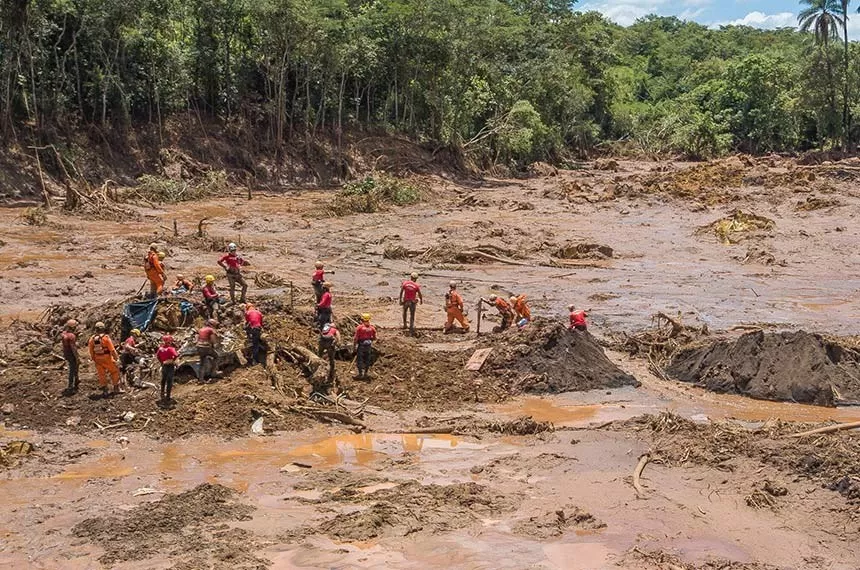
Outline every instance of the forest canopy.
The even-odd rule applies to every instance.
[[[735,151],[758,153],[847,146],[859,136],[849,117],[857,114],[860,47],[841,35],[839,6],[848,2],[803,0],[812,20],[796,29],[768,31],[736,26],[713,29],[672,17],[648,16],[625,28],[561,0],[0,0],[0,128],[6,140],[46,140],[87,126],[118,136],[140,125],[159,125],[175,114],[189,113],[256,130],[262,143],[275,148],[309,137],[335,135],[350,129],[381,128],[477,154],[483,161],[524,164],[534,160],[552,160],[568,153],[625,145],[650,154],[673,153],[703,158]]]

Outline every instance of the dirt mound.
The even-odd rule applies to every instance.
[[[562,246],[553,253],[553,256],[562,259],[608,259],[614,257],[614,252],[611,247],[604,245],[589,243],[581,243],[577,244],[571,243],[567,243]]]
[[[298,537],[322,533],[336,540],[347,541],[368,540],[380,537],[401,537],[416,533],[437,534],[465,527],[478,522],[484,518],[513,510],[518,502],[510,497],[494,493],[488,487],[475,483],[461,483],[446,485],[423,485],[414,480],[366,494],[357,489],[341,490],[324,496],[322,501],[335,508],[344,503],[351,505],[368,505],[358,510],[352,507],[315,527],[308,526],[297,532]]]
[[[643,188],[650,193],[659,193],[681,198],[689,198],[702,199],[709,203],[715,203],[727,200],[732,194],[727,190],[740,188],[743,184],[744,173],[752,165],[747,158],[730,157],[722,160],[709,162],[678,171],[662,172],[651,174],[643,181]]]
[[[140,505],[121,515],[86,519],[71,530],[75,536],[91,540],[107,551],[98,560],[108,567],[120,562],[146,559],[156,555],[165,555],[176,560],[181,567],[200,568],[229,563],[229,568],[264,568],[269,562],[255,556],[257,546],[253,534],[248,531],[215,524],[231,521],[249,520],[254,507],[237,503],[235,491],[220,485],[206,483],[180,494],[169,494],[157,501]]]
[[[588,530],[596,530],[605,528],[606,524],[598,520],[591,514],[574,505],[567,505],[562,508],[526,519],[517,523],[513,529],[514,533],[543,540],[560,537],[567,531],[571,529]]]
[[[733,213],[698,229],[697,233],[703,234],[712,233],[718,237],[725,244],[734,244],[751,237],[758,237],[774,229],[775,225],[774,221],[768,218],[751,213],[747,213],[736,209]]]
[[[638,386],[638,380],[622,371],[608,359],[597,342],[590,334],[569,330],[560,323],[538,318],[522,330],[510,329],[494,337],[491,345],[494,349],[485,364],[485,368],[510,382],[509,392],[555,393],[626,386]]]
[[[696,384],[717,392],[737,393],[760,399],[808,403],[831,406],[842,401],[860,402],[860,353],[817,335],[801,331],[789,333],[766,333],[759,331],[743,335],[738,340],[720,340],[706,346],[679,350],[666,370],[668,375],[679,380]]]

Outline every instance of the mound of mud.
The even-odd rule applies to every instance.
[[[166,555],[191,568],[209,567],[212,558],[224,563],[229,561],[232,568],[257,568],[267,566],[268,561],[255,557],[256,544],[251,533],[241,529],[229,529],[215,524],[249,519],[255,508],[235,501],[236,492],[221,485],[206,483],[180,494],[168,494],[158,501],[142,504],[120,515],[86,519],[71,529],[75,536],[93,541],[106,551],[98,560],[110,568],[118,562],[147,559],[155,555]]]
[[[558,249],[553,253],[554,257],[562,259],[608,259],[614,257],[614,252],[612,248],[605,245],[590,243],[582,243],[576,244],[568,242]]]
[[[668,375],[681,381],[696,384],[717,392],[742,394],[758,399],[810,403],[825,406],[832,406],[841,401],[860,402],[860,352],[830,341],[821,336],[800,331],[791,333],[766,333],[759,331],[746,334],[735,340],[721,340],[709,345],[683,349],[676,354],[666,370]]]
[[[730,215],[715,221],[698,229],[697,234],[713,233],[725,244],[735,244],[747,238],[760,236],[764,232],[772,231],[775,226],[774,221],[768,218],[739,210],[735,210]]]
[[[536,516],[531,517],[516,524],[513,529],[514,533],[543,540],[560,537],[569,529],[590,530],[596,530],[606,528],[606,524],[597,519],[590,513],[572,505],[568,505],[562,508]]]
[[[560,323],[538,318],[522,330],[510,329],[493,337],[493,351],[484,365],[487,369],[511,382],[510,392],[554,393],[626,386],[639,386],[638,381],[632,376],[625,373],[609,360],[595,339],[589,334],[569,330]]]

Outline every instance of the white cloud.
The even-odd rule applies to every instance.
[[[784,27],[796,27],[797,23],[797,15],[791,12],[782,12],[774,14],[768,14],[758,11],[754,11],[747,14],[742,18],[726,22],[719,22],[712,25],[712,27],[716,27],[728,25],[743,26],[747,26],[765,29],[772,29]]]
[[[665,4],[667,0],[622,0],[621,2],[608,0],[610,1],[593,1],[575,5],[575,9],[582,12],[591,11],[596,11],[600,12],[607,18],[622,26],[628,26],[633,24],[636,20],[649,14],[658,13],[661,6]]]

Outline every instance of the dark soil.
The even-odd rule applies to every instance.
[[[269,562],[255,556],[257,544],[252,533],[220,523],[248,520],[255,508],[236,502],[236,492],[220,485],[206,483],[180,494],[169,494],[157,501],[140,505],[121,515],[86,519],[71,530],[75,536],[92,540],[106,551],[98,560],[109,567],[119,562],[148,559],[154,556],[166,556],[178,562],[176,568],[207,568],[224,569],[265,567]]]
[[[800,402],[828,406],[844,402],[860,402],[860,353],[817,335],[801,331],[789,333],[767,333],[759,331],[743,335],[738,340],[720,340],[706,346],[684,349],[677,353],[666,370],[667,374],[676,379],[698,385],[717,392],[742,394],[759,399]]]
[[[627,386],[638,386],[639,382],[632,376],[624,372],[608,359],[597,341],[587,332],[571,331],[558,322],[537,318],[523,330],[510,329],[495,336],[493,344],[494,350],[485,363],[485,369],[510,382],[509,392],[555,393]]]

